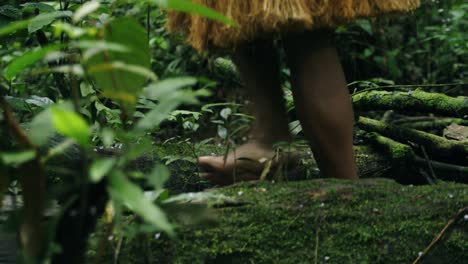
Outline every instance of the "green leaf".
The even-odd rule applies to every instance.
[[[97,1],[93,0],[85,3],[76,11],[73,17],[73,22],[76,23],[80,21],[85,17],[91,13],[92,13],[97,10],[100,6],[100,3]]]
[[[54,127],[52,123],[52,114],[50,109],[46,109],[34,117],[30,124],[30,128],[28,131],[28,135],[33,143],[38,146],[41,146],[47,143],[48,139],[53,135],[55,131]]]
[[[6,96],[4,97],[14,112],[27,112],[31,109],[23,98],[8,96]]]
[[[29,20],[22,20],[24,21],[19,21],[10,23],[6,26],[0,28],[0,37],[2,37],[11,33],[15,32],[15,31],[27,28],[28,24],[29,24]]]
[[[232,113],[232,109],[230,108],[225,108],[221,110],[220,114],[222,118],[226,120],[230,117]]]
[[[138,121],[135,127],[135,131],[148,131],[158,126],[166,119],[170,116],[171,112],[177,108],[181,104],[181,100],[166,100],[157,105],[158,106],[148,113],[147,113],[145,117]]]
[[[54,103],[50,98],[46,97],[41,97],[36,95],[32,95],[30,98],[25,100],[28,104],[37,106],[43,108]]]
[[[80,48],[84,50],[83,53],[83,60],[86,61],[94,56],[99,54],[99,53],[112,51],[115,52],[128,52],[130,51],[127,47],[117,43],[113,43],[104,41],[96,41],[82,40],[84,41],[79,41],[71,44],[70,46]]]
[[[32,33],[37,31],[50,24],[57,19],[67,17],[71,17],[73,13],[70,11],[53,11],[55,12],[42,13],[30,20],[30,24],[29,22],[28,29],[29,33]]]
[[[141,189],[130,181],[120,172],[115,172],[109,176],[109,181],[108,190],[112,198],[121,203],[137,214],[147,222],[153,225],[161,230],[166,232],[170,235],[174,235],[173,228],[168,221],[163,211],[146,197]]]
[[[106,63],[95,65],[89,68],[88,71],[89,74],[93,74],[105,72],[111,72],[117,70],[119,70],[123,72],[133,73],[140,76],[145,77],[148,79],[155,80],[157,79],[156,75],[150,70],[144,67],[142,67],[138,65],[131,65],[120,62],[114,62],[112,63]]]
[[[23,7],[23,11],[34,11],[37,9],[42,12],[51,12],[55,11],[54,7],[50,5],[43,3],[40,2],[36,3],[29,2],[22,5]]]
[[[16,8],[11,5],[4,5],[0,6],[0,15],[2,15],[9,18],[16,19],[20,18],[21,17],[21,13],[19,9]]]
[[[164,183],[168,180],[170,176],[170,172],[167,167],[160,164],[159,164],[157,165],[156,165],[148,176],[148,177],[147,181],[156,189],[154,190],[159,190],[163,188]]]
[[[358,26],[369,34],[372,35],[373,33],[372,26],[369,20],[365,19],[359,19],[355,21]]]
[[[110,146],[114,143],[115,135],[114,131],[112,129],[105,127],[107,128],[103,128],[100,134],[100,137],[102,142],[104,146]]]
[[[15,59],[6,67],[4,71],[4,75],[7,80],[11,80],[17,75],[25,69],[43,58],[49,53],[57,50],[61,48],[61,45],[52,45],[24,53],[23,55]]]
[[[145,93],[148,99],[158,99],[160,103],[135,125],[135,131],[148,131],[160,125],[160,123],[167,119],[176,108],[183,103],[187,103],[189,104],[198,102],[196,98],[196,93],[192,91],[182,91],[181,89],[187,86],[195,84],[197,81],[195,78],[186,77],[174,78],[155,83],[145,88]]]
[[[217,133],[219,137],[223,139],[227,139],[228,135],[228,131],[227,131],[226,127],[222,126],[223,125],[218,125]]]
[[[91,134],[90,129],[88,125],[84,119],[78,114],[74,112],[61,109],[57,107],[52,107],[52,123],[56,130],[63,135],[71,138],[75,140],[79,144],[85,147],[89,146],[89,139]]]
[[[108,174],[116,164],[116,160],[112,158],[108,158],[104,159],[101,159],[95,160],[92,164],[90,168],[90,180],[94,183],[96,183],[102,180],[102,178]]]
[[[129,51],[124,52],[108,50],[101,52],[90,57],[85,63],[90,75],[94,78],[99,88],[106,94],[127,94],[135,96],[140,92],[148,78],[154,78],[154,74],[150,73],[150,60],[151,56],[146,31],[136,20],[126,17],[122,17],[114,20],[105,27],[104,38],[106,42],[113,43],[123,46]]]
[[[168,96],[176,91],[188,86],[192,86],[197,83],[197,79],[190,77],[177,77],[175,78],[171,78],[160,81],[152,84],[144,88],[146,97],[153,100],[159,100]]]
[[[16,167],[26,162],[30,161],[36,157],[36,151],[32,150],[27,150],[29,151],[12,152],[6,153],[0,153],[0,158],[2,162],[6,165],[12,166]]]
[[[185,12],[193,14],[197,14],[229,25],[236,27],[239,27],[234,22],[225,16],[218,12],[212,9],[200,4],[193,2],[189,0],[152,0],[159,6],[177,11]]]

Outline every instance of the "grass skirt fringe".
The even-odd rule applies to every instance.
[[[283,32],[311,30],[317,28],[332,27],[359,17],[369,17],[388,13],[405,12],[415,9],[419,6],[420,0],[191,0],[197,3],[203,4],[216,10],[225,15],[237,23],[241,28],[236,28],[195,15],[175,12],[169,12],[168,25],[170,31],[186,33],[188,43],[198,50],[206,50],[214,48],[234,48],[240,43],[251,40],[259,36]]]

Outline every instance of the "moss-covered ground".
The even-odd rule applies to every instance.
[[[465,184],[441,183],[430,186],[404,186],[386,179],[370,179],[353,182],[317,179],[317,180],[276,183],[270,182],[244,183],[221,189],[214,189],[207,191],[217,194],[222,194],[235,199],[238,203],[217,204],[211,211],[217,220],[208,224],[195,226],[181,224],[177,230],[177,239],[170,239],[164,235],[151,236],[146,251],[142,249],[139,239],[125,240],[121,248],[120,263],[148,263],[147,254],[151,254],[151,263],[411,263],[433,238],[456,213],[460,209],[468,205],[468,189]],[[451,231],[446,233],[440,243],[427,256],[422,263],[468,263],[468,222],[465,216],[458,220]]]

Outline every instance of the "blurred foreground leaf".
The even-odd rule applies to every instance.
[[[140,188],[127,179],[121,172],[116,172],[110,175],[108,189],[113,199],[114,199],[123,204],[141,217],[147,222],[153,225],[161,230],[166,232],[170,235],[174,235],[173,229],[162,210],[148,199]]]

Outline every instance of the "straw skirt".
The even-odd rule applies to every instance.
[[[419,7],[420,0],[191,0],[194,2],[202,4],[214,9],[223,14],[240,26],[237,28],[195,15],[170,11],[168,17],[168,27],[171,32],[184,32],[188,43],[198,50],[207,50],[215,48],[221,48],[232,49],[241,43],[254,39],[260,36],[267,36],[280,33],[295,32],[331,27],[348,22],[359,17],[372,17],[390,13],[407,12]]]

